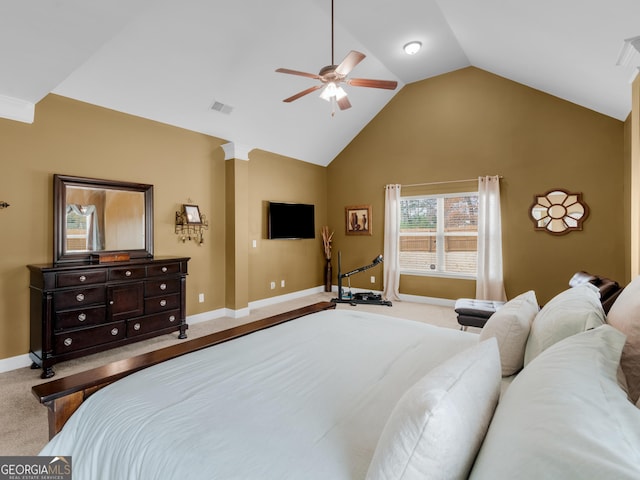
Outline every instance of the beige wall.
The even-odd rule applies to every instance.
[[[629,278],[634,278],[640,274],[640,76],[636,76],[632,85],[632,109],[631,118],[628,135],[630,144],[629,163],[629,174],[631,179],[629,183],[630,193],[629,213],[630,219],[630,258],[629,262],[630,266]]]
[[[249,300],[253,301],[316,287],[323,284],[323,271],[324,261],[320,231],[321,227],[326,224],[327,213],[326,206],[327,185],[326,180],[326,168],[284,157],[260,150],[253,150],[249,156],[249,206],[248,210],[249,238]],[[315,204],[315,222],[316,238],[297,240],[267,240],[267,205],[269,201]],[[276,282],[276,288],[271,290],[270,282]],[[256,240],[256,248],[252,247],[252,240]],[[285,287],[281,287],[281,280],[285,280]]]
[[[154,184],[154,244],[156,256],[191,256],[187,281],[187,314],[192,315],[222,308],[242,309],[249,301],[316,287],[322,284],[321,240],[287,241],[265,241],[263,207],[265,200],[297,201],[316,204],[316,223],[319,229],[326,218],[326,168],[254,150],[250,161],[224,160],[223,140],[97,107],[51,94],[37,105],[35,122],[31,125],[0,119],[0,155],[4,169],[0,179],[0,200],[12,205],[0,211],[0,336],[0,359],[28,353],[29,330],[28,265],[52,262],[53,242],[53,173]],[[181,243],[174,231],[175,212],[184,203],[197,203],[210,222],[203,247],[191,242]],[[249,231],[259,247],[250,250]],[[198,293],[205,293],[205,303],[198,303]],[[278,281],[276,290],[269,289],[269,281]],[[285,288],[280,287],[280,280],[285,280]]]
[[[29,333],[29,282],[27,264],[51,262],[53,249],[53,173],[154,184],[155,255],[191,256],[187,286],[187,314],[195,314],[224,306],[224,154],[220,146],[222,140],[89,105],[51,94],[37,105],[35,122],[31,125],[0,119],[0,156],[4,168],[0,178],[0,199],[12,205],[0,213],[0,359],[27,353]],[[195,242],[182,244],[172,230],[176,211],[190,200],[198,204],[213,225],[206,234],[204,247],[198,247]],[[206,302],[200,305],[196,299],[199,292],[206,293]]]
[[[623,182],[624,202],[624,226],[625,248],[625,276],[624,283],[627,283],[632,277],[632,257],[631,253],[632,249],[632,229],[631,227],[632,223],[631,219],[632,213],[631,203],[632,181],[632,160],[631,151],[632,147],[631,134],[632,115],[630,113],[624,124],[624,178]]]
[[[471,67],[406,86],[328,167],[329,224],[336,229],[335,245],[342,253],[344,270],[364,264],[383,251],[383,185],[391,183],[409,184],[474,178],[480,175],[501,175],[505,285],[508,297],[533,288],[542,303],[564,288],[572,274],[581,269],[623,280],[625,276],[625,231],[623,214],[624,126],[621,122],[475,68]],[[535,196],[556,187],[582,193],[591,211],[582,231],[555,237],[535,230],[527,212]],[[475,282],[403,275],[400,288],[401,293],[454,299],[475,294]],[[344,206],[371,203],[373,210],[373,237],[345,237],[344,232]],[[352,277],[352,286],[371,288],[368,273]],[[381,289],[382,267],[377,267],[377,284],[372,287]]]

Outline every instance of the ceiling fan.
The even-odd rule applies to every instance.
[[[331,0],[331,65],[321,68],[318,74],[303,72],[279,67],[276,72],[301,76],[319,80],[320,83],[283,100],[283,102],[289,103],[317,90],[322,89],[320,97],[333,105],[337,104],[341,110],[349,109],[351,105],[344,90],[340,85],[342,83],[357,87],[379,88],[393,90],[397,87],[397,81],[380,80],[360,78],[347,78],[348,74],[365,58],[364,54],[353,50],[349,52],[339,65],[335,65],[334,58],[334,2]]]

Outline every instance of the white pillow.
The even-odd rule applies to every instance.
[[[633,405],[619,386],[616,377],[618,362],[625,340],[624,335],[608,325],[566,338],[546,350],[520,372],[501,399],[471,473],[470,479],[536,479],[640,479],[640,410]]]
[[[570,336],[605,324],[605,316],[598,294],[589,283],[565,290],[553,298],[542,308],[533,321],[525,350],[524,366],[525,366],[544,350],[560,340]]]
[[[502,377],[510,376],[521,370],[524,364],[525,349],[532,322],[539,310],[536,296],[534,291],[528,291],[510,300],[490,317],[480,333],[480,341],[493,337],[497,339],[501,359]]]
[[[366,480],[462,479],[467,477],[490,422],[498,400],[501,376],[499,356],[496,339],[490,339],[456,355],[432,370],[405,393],[394,408],[383,430],[367,473]]]
[[[638,276],[628,285],[623,290],[613,304],[607,315],[607,322],[622,332],[628,337],[622,353],[621,366],[626,378],[629,393],[629,397],[634,403],[640,399],[640,276]]]

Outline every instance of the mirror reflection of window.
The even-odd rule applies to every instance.
[[[102,249],[101,238],[99,230],[99,223],[97,219],[97,210],[95,205],[85,205],[69,204],[67,207],[66,224],[67,236],[67,252],[97,251]]]

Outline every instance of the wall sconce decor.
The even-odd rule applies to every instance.
[[[0,209],[8,208],[11,205],[7,203],[8,202],[0,201]]]
[[[198,205],[188,204],[184,204],[182,210],[183,211],[176,211],[175,225],[175,233],[180,236],[180,240],[184,243],[188,240],[193,240],[201,246],[204,242],[203,232],[208,229],[208,222],[204,214],[201,213]]]
[[[582,201],[582,193],[570,193],[560,189],[555,189],[544,194],[534,196],[534,202],[529,211],[531,219],[533,220],[535,229],[546,231],[551,234],[558,235],[566,234],[573,230],[582,230],[582,224],[587,217],[589,212],[588,206]]]

